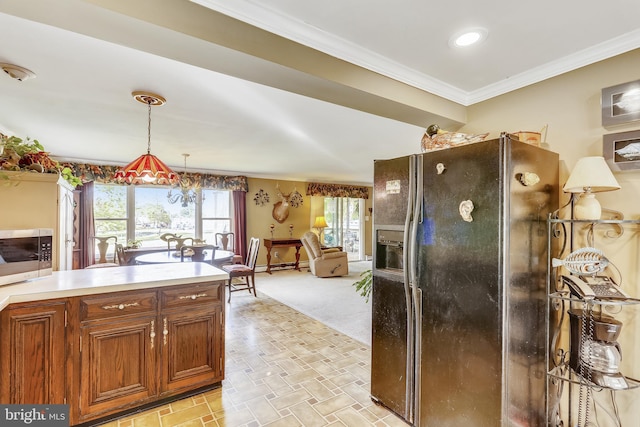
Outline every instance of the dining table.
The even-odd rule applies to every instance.
[[[180,251],[172,250],[168,250],[168,251],[149,253],[136,256],[135,259],[136,264],[150,264],[173,263],[177,263],[182,262]],[[228,251],[217,249],[214,253],[214,258],[212,263],[211,260],[211,249],[204,252],[204,262],[211,263],[215,266],[219,266],[228,263],[232,262],[234,254],[232,251]],[[191,257],[185,254],[185,262],[191,262]]]

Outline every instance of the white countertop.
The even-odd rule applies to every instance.
[[[0,286],[0,310],[13,303],[43,300],[130,290],[222,280],[228,279],[228,274],[221,270],[206,263],[196,262],[183,263],[143,265],[61,271],[54,272],[52,276],[30,280],[14,284]]]

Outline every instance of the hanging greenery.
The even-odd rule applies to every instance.
[[[7,136],[0,133],[0,170],[15,171],[26,170],[30,170],[41,173],[56,173],[61,175],[68,183],[74,187],[82,184],[81,180],[75,176],[70,168],[62,165],[57,161],[51,158],[42,145],[38,140],[24,139],[14,136]]]

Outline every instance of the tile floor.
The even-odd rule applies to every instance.
[[[115,421],[102,425],[106,427],[169,427],[180,426],[233,427],[346,426],[407,427],[405,423],[386,409],[373,404],[369,397],[370,348],[260,293],[257,298],[241,292],[233,295],[231,304],[227,305],[226,356],[226,375],[221,388],[187,398]]]

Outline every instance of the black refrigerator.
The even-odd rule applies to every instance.
[[[415,426],[451,427],[544,426],[546,421],[545,313],[546,301],[547,217],[558,205],[558,154],[512,139],[503,133],[500,138],[401,158],[374,161],[374,246],[372,310],[371,398]]]

